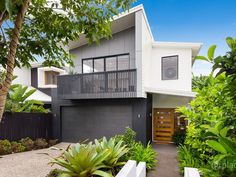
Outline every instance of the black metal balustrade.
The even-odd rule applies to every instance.
[[[105,98],[126,98],[136,97],[136,90],[137,84],[136,73],[136,69],[132,69],[128,70],[112,71],[107,72],[103,72],[91,73],[71,75],[66,75],[58,76],[58,97],[61,99],[82,99]]]

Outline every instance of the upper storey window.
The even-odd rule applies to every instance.
[[[45,85],[56,85],[57,83],[57,76],[61,74],[59,72],[51,71],[45,71]]]
[[[84,59],[82,59],[82,73],[86,73],[101,72],[110,71],[125,70],[130,69],[130,58],[129,54],[119,54],[121,55],[116,55],[103,57]]]
[[[174,55],[176,56],[170,56],[162,57],[162,80],[177,80],[178,78],[178,55]]]

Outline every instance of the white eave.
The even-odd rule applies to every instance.
[[[203,44],[201,43],[196,43],[180,42],[153,42],[152,46],[155,48],[155,47],[162,48],[175,48],[190,49],[192,50],[192,55],[193,57],[197,56]]]
[[[29,85],[28,90],[36,89],[36,90],[32,95],[27,98],[27,100],[36,100],[41,101],[45,103],[51,103],[52,99],[51,96],[48,95],[35,88],[31,86],[30,87]]]
[[[168,95],[179,96],[188,97],[192,97],[192,98],[196,97],[197,92],[196,94],[196,92],[186,91],[172,90],[164,89],[166,90],[151,88],[145,87],[145,91],[148,93],[159,94]]]
[[[135,13],[139,11],[142,11],[144,16],[145,21],[148,28],[148,30],[153,41],[154,41],[153,35],[148,21],[147,18],[144,8],[142,4],[139,5],[134,7],[113,17],[111,28],[113,34],[120,32],[131,27],[135,26]],[[86,45],[88,42],[84,34],[81,34],[79,39],[76,41],[70,41],[68,46],[64,46],[64,49],[69,50],[71,50],[83,45]]]

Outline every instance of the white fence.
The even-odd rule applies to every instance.
[[[141,162],[137,165],[136,161],[130,160],[129,160],[120,171],[116,176],[117,177],[146,177],[146,164],[145,162]]]
[[[185,167],[184,170],[184,177],[200,177],[200,175],[198,169],[194,168]]]

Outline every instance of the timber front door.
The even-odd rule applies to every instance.
[[[164,144],[169,143],[172,141],[172,136],[174,132],[174,125],[175,109],[161,108],[155,108],[153,111],[153,138],[155,142]]]

